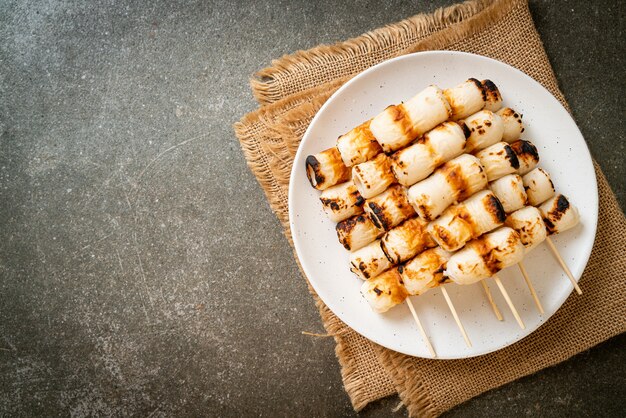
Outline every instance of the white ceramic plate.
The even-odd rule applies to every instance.
[[[387,61],[369,69],[349,81],[328,100],[316,115],[303,138],[295,159],[290,181],[289,196],[290,225],[297,254],[306,274],[317,293],[332,311],[349,326],[367,338],[390,349],[413,356],[431,357],[405,303],[384,314],[374,313],[360,293],[361,280],[349,271],[349,254],[338,242],[334,224],[323,214],[318,191],[310,186],[305,173],[306,156],[333,146],[338,136],[379,113],[388,105],[405,101],[431,83],[443,88],[455,86],[470,77],[493,80],[501,91],[505,105],[523,113],[526,129],[521,138],[532,140],[539,150],[540,166],[550,172],[557,191],[566,195],[580,209],[581,225],[552,238],[576,278],[580,277],[589,258],[595,237],[598,211],[597,183],[589,150],[573,119],[555,98],[537,82],[518,70],[498,61],[481,56],[458,52],[435,51],[408,55]],[[503,348],[523,338],[541,326],[562,304],[572,291],[572,286],[544,243],[527,255],[525,263],[545,310],[540,316],[519,271],[515,266],[498,273],[526,325],[526,330],[520,329],[492,279],[487,281],[505,320],[498,322],[483,294],[480,283],[465,287],[449,283],[446,287],[473,344],[472,349],[466,346],[440,291],[436,288],[421,296],[412,297],[413,304],[440,359],[452,359],[476,356]]]

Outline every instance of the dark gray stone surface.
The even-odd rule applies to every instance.
[[[208,415],[333,416],[354,414],[342,387],[331,341],[303,336],[300,331],[322,331],[319,318],[278,224],[247,167],[230,125],[256,106],[247,83],[249,75],[283,53],[343,39],[421,11],[431,11],[451,0],[421,3],[364,1],[355,3],[263,1],[245,5],[234,2],[85,2],[52,0],[48,2],[4,2],[0,9],[0,416],[65,415]],[[624,151],[626,74],[623,2],[532,2],[533,13],[560,82],[593,153],[602,166],[622,205],[626,202]],[[618,337],[565,363],[486,394],[454,409],[448,416],[563,415],[624,415],[625,338]],[[365,416],[390,415],[398,400],[392,398],[367,408]]]

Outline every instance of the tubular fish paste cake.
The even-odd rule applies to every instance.
[[[424,293],[430,289],[438,286],[447,280],[443,275],[447,262],[452,254],[438,247],[431,249],[424,251],[402,266],[398,267],[398,270],[401,274],[402,280],[407,290],[410,295],[419,295]]]
[[[340,243],[349,251],[355,251],[372,242],[384,234],[384,230],[376,226],[366,214],[359,214],[340,222],[336,226],[336,230]]]
[[[394,183],[396,179],[391,170],[391,159],[383,152],[371,160],[354,166],[352,170],[353,180],[361,195],[366,199],[372,198],[386,190],[388,186]]]
[[[465,146],[466,140],[465,133],[459,124],[452,122],[445,122],[425,134],[413,144],[405,148],[398,151],[391,156],[392,162],[392,170],[399,183],[408,187],[426,178],[440,165],[462,154]]]
[[[554,196],[555,192],[555,188],[548,173],[544,170],[540,168],[536,168],[523,176],[523,181],[526,191],[528,199],[528,203],[533,206],[537,206]]]
[[[427,248],[435,246],[435,244],[430,237],[426,230],[427,223],[419,218],[411,218],[392,229],[385,234],[382,239],[381,246],[388,259],[393,263],[396,264],[406,261]]]
[[[482,110],[470,116],[463,121],[469,134],[466,145],[465,152],[469,153],[474,151],[483,149],[496,143],[502,141],[504,130],[504,124],[500,116],[488,110]]]
[[[368,280],[363,283],[361,288],[361,292],[363,296],[368,302],[374,311],[380,313],[384,313],[393,307],[402,303],[409,296],[402,282],[400,274],[396,268],[384,272],[378,276]]]
[[[485,188],[487,184],[487,178],[486,174],[477,158],[468,154],[464,154],[441,166],[428,178],[408,188],[408,198],[410,203],[421,218],[427,221],[434,220],[450,205],[457,201],[463,200],[478,191]]]
[[[490,277],[505,268],[520,262],[524,255],[524,247],[517,232],[507,227],[503,227],[470,242],[461,250],[451,256],[447,264],[444,274],[457,284],[468,285]]]
[[[310,183],[315,188],[319,190],[324,190],[336,184],[349,180],[351,175],[350,169],[345,166],[337,149],[334,147],[313,155],[309,155],[306,159],[306,173]]]
[[[371,132],[370,127],[370,121],[367,121],[338,138],[336,146],[345,165],[349,167],[362,163],[371,159],[383,151]]]
[[[504,130],[502,140],[509,143],[513,142],[519,139],[524,130],[522,119],[523,115],[508,107],[498,110],[497,114],[501,119],[504,126]]]
[[[489,187],[501,203],[506,213],[510,213],[519,209],[525,206],[527,199],[522,177],[516,174],[510,174],[499,179],[489,184]]]
[[[540,212],[536,207],[530,206],[526,206],[510,214],[505,221],[505,225],[515,230],[519,235],[527,253],[533,249],[547,238],[547,233],[546,227]]]
[[[390,153],[407,145],[417,138],[449,118],[450,109],[441,89],[435,86],[430,86],[403,104],[389,106],[380,114],[373,118],[370,124],[370,129],[376,139],[381,146],[384,152]]]
[[[414,216],[415,212],[407,200],[406,189],[400,185],[396,185],[391,187],[379,195],[371,199],[366,200],[364,209],[376,226],[387,231],[399,224],[410,217]]]
[[[500,142],[491,146],[476,153],[476,156],[485,170],[488,180],[493,181],[508,174],[515,173],[520,167],[520,163],[516,154],[511,146],[505,142]]]
[[[505,219],[505,213],[500,202],[491,191],[484,190],[477,193],[465,201],[450,207],[436,220],[428,225],[427,230],[435,242],[445,250],[450,251],[455,251],[462,247],[466,242],[502,225]]]
[[[365,200],[361,196],[353,182],[351,180],[346,182],[333,186],[323,191],[320,196],[320,200],[324,211],[329,218],[334,222],[339,222],[352,216],[363,212],[363,204]]]
[[[390,262],[382,248],[380,240],[377,240],[350,254],[350,262],[351,266],[350,270],[363,280],[365,280],[378,275],[394,265]]]
[[[523,175],[529,172],[534,169],[537,165],[539,161],[539,156],[538,151],[536,147],[532,142],[524,140],[518,140],[510,144],[518,159],[519,163],[518,174]]]
[[[549,235],[560,233],[572,228],[578,224],[580,216],[576,207],[570,204],[569,200],[564,195],[560,194],[542,204],[539,208],[542,215]]]

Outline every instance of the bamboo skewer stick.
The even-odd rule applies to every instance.
[[[500,321],[503,321],[503,317],[497,306],[489,289],[489,288],[484,280],[481,280],[480,282],[486,295],[487,299],[491,306],[497,319]]]
[[[539,299],[535,289],[525,268],[525,267],[522,262],[521,262],[517,264],[522,275],[530,291],[536,305],[540,313],[540,314],[544,314],[544,310]]]
[[[442,293],[445,299],[461,333],[465,341],[467,346],[471,348],[472,346],[471,342],[459,318],[455,308],[444,286],[441,286]]]
[[[500,279],[496,274],[492,276],[499,288],[514,316],[519,325],[523,329],[525,329],[525,325],[522,320],[510,297],[508,293],[504,287]]]
[[[573,286],[576,291],[579,295],[582,295],[582,291],[579,286],[565,262],[559,253],[556,247],[550,237],[546,237],[546,241],[549,247],[554,255],[557,259]]]
[[[410,299],[407,297],[406,302],[417,325],[423,339],[432,357],[435,358],[437,357],[436,353],[422,325]]]

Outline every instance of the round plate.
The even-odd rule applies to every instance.
[[[326,102],[314,118],[304,136],[294,161],[289,188],[289,211],[292,236],[300,262],[310,282],[319,296],[338,317],[361,335],[387,348],[412,356],[431,357],[405,303],[383,314],[374,313],[360,293],[361,280],[349,271],[349,254],[338,242],[334,224],[324,214],[319,198],[320,192],[310,186],[305,173],[305,157],[333,146],[338,136],[381,112],[387,106],[405,101],[429,85],[434,84],[443,88],[455,86],[470,77],[493,80],[501,91],[505,105],[524,114],[525,131],[521,138],[532,140],[539,150],[541,167],[549,172],[558,192],[565,194],[580,211],[581,223],[576,227],[552,238],[576,278],[580,278],[591,252],[596,231],[598,208],[597,183],[589,150],[573,119],[555,98],[541,85],[517,69],[490,58],[461,52],[433,51],[402,56],[382,63],[367,70],[349,81]],[[521,330],[493,280],[486,279],[505,321],[497,321],[479,283],[465,287],[452,284],[445,285],[473,345],[466,346],[441,293],[437,288],[411,299],[439,358],[454,359],[477,356],[503,348],[527,336],[553,315],[572,291],[573,287],[544,242],[527,255],[524,262],[546,314],[540,315],[517,266],[498,273],[527,327]]]

